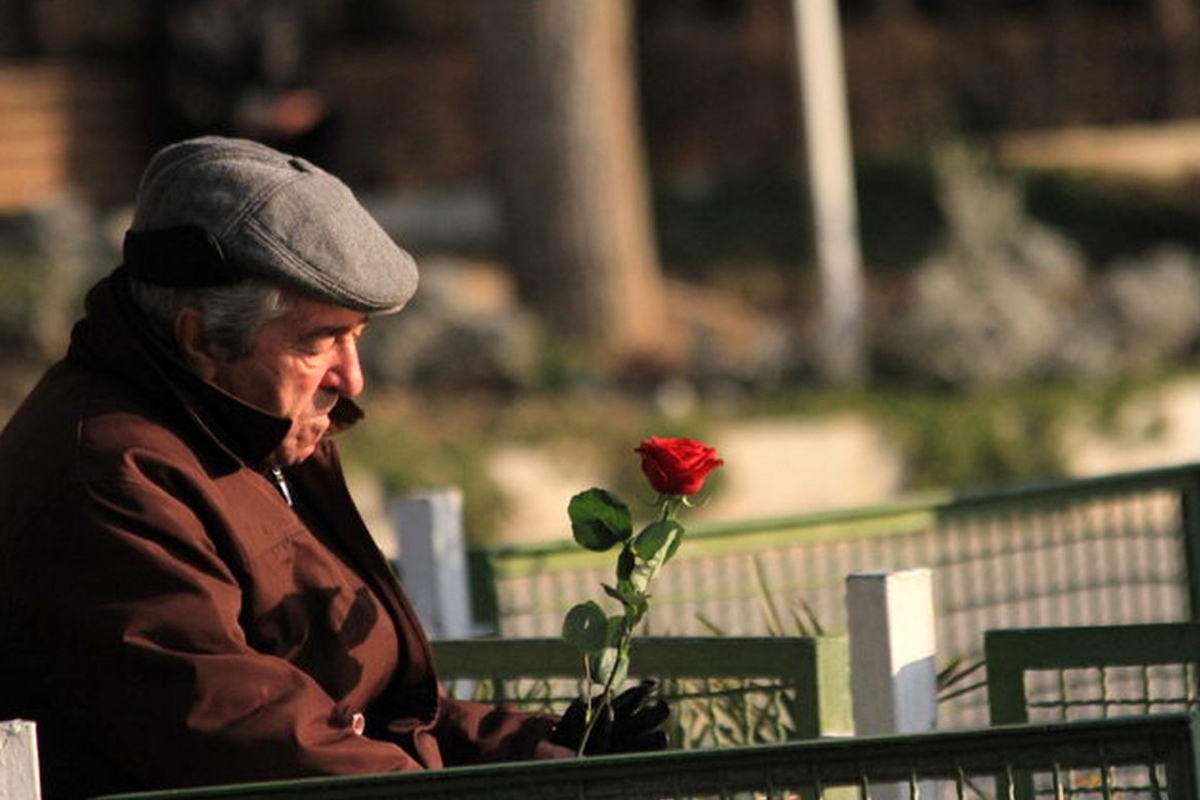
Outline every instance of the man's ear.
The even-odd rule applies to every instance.
[[[180,312],[175,321],[175,336],[182,356],[187,366],[203,380],[210,381],[215,377],[217,370],[216,358],[212,346],[204,332],[203,315],[198,309],[186,308]]]

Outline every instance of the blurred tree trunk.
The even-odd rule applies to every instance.
[[[1065,126],[1084,124],[1089,120],[1082,107],[1081,96],[1090,73],[1087,66],[1088,49],[1081,16],[1086,12],[1077,0],[1051,0],[1049,9],[1052,100],[1054,111],[1052,123]]]
[[[9,0],[2,5],[0,16],[0,53],[22,59],[29,59],[40,55],[41,47],[38,39],[33,0]]]
[[[871,16],[874,22],[881,24],[892,24],[912,21],[918,14],[914,0],[876,0]]]
[[[1164,97],[1163,110],[1169,118],[1193,117],[1200,109],[1200,93],[1197,86],[1197,75],[1200,68],[1200,13],[1194,0],[1153,0],[1152,9],[1156,26],[1160,33],[1165,51]]]
[[[491,136],[504,204],[510,257],[521,299],[544,318],[555,332],[624,362],[665,358],[666,326],[663,289],[651,219],[648,184],[635,99],[631,35],[632,13],[626,0],[489,0],[473,4],[491,116]]]

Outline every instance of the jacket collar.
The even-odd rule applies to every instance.
[[[130,298],[123,268],[119,267],[90,290],[85,301],[85,315],[72,332],[68,358],[92,360],[130,385],[137,393],[158,407],[176,411],[202,432],[231,462],[230,469],[245,464],[260,468],[270,453],[276,449],[290,430],[291,421],[250,405],[196,376],[154,335]],[[359,406],[347,398],[340,398],[331,413],[332,432],[340,431],[356,423],[364,414]]]

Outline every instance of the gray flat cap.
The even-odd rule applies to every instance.
[[[309,162],[248,140],[208,136],[168,145],[151,158],[140,183],[133,220],[125,245],[125,263],[130,273],[141,280],[167,286],[219,285],[243,277],[265,277],[336,305],[374,313],[395,312],[405,305],[417,288],[418,274],[414,259],[388,236],[339,179]]]

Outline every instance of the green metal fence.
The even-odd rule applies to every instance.
[[[848,648],[846,638],[641,637],[632,646],[630,675],[661,680],[662,694],[672,705],[670,730],[673,745],[685,749],[763,743],[853,733],[849,678]],[[513,704],[530,709],[560,711],[578,694],[582,663],[579,652],[559,639],[434,641],[439,675],[454,694]]]
[[[403,800],[407,798],[508,800],[631,798],[831,798],[836,797],[879,798],[890,792],[904,797],[1007,798],[1016,777],[1027,777],[1040,795],[1105,800],[1198,800],[1196,764],[1197,723],[1191,715],[1164,715],[1155,717],[1079,721],[886,737],[869,737],[732,748],[508,764],[357,777],[306,780],[111,796],[107,800],[271,800]]]
[[[933,573],[939,651],[947,658],[981,660],[983,632],[990,629],[1047,625],[1090,625],[1195,620],[1200,581],[1195,580],[1199,534],[1200,465],[1189,465],[1093,478],[1010,486],[957,495],[935,494],[877,507],[695,528],[672,563],[659,577],[646,632],[658,635],[763,635],[781,625],[801,634],[798,624],[815,620],[828,634],[845,632],[844,579],[853,571],[926,567]],[[600,598],[600,583],[611,582],[611,557],[563,544],[481,550],[472,553],[472,574],[480,614],[502,637],[557,637],[564,612],[579,600]],[[982,692],[968,692],[942,704],[940,726],[961,727],[986,724],[987,708]]]
[[[1197,665],[1200,661],[1200,623],[1183,622],[1111,626],[994,630],[985,635],[989,708],[992,722],[998,724],[1176,712],[1196,708],[1200,702],[1197,692]]]

